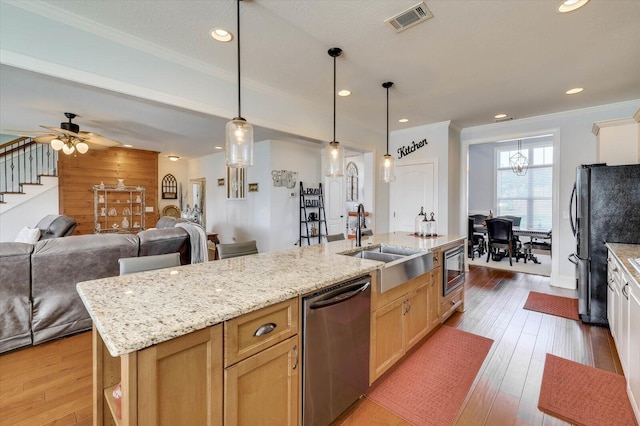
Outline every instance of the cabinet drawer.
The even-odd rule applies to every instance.
[[[296,298],[249,313],[225,322],[224,327],[224,365],[227,367],[260,351],[276,344],[298,333],[299,302]]]
[[[441,299],[440,309],[441,315],[441,322],[448,318],[464,301],[464,287],[462,286],[460,287]]]

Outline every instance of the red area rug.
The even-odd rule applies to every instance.
[[[411,354],[394,370],[366,396],[371,400],[415,425],[451,425],[461,407],[470,388],[494,340],[444,326],[419,348]]]
[[[624,376],[613,373],[547,354],[545,364],[538,406],[540,410],[550,415],[579,426],[637,426],[633,412],[626,391],[626,382]]]
[[[548,314],[575,320],[579,320],[578,307],[578,299],[558,296],[531,291],[523,308],[526,309]]]

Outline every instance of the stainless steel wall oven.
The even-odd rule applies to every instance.
[[[464,284],[465,280],[464,259],[464,245],[460,245],[444,252],[443,285],[443,294],[445,296],[460,286]]]

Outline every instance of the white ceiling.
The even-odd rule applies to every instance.
[[[493,115],[503,112],[516,119],[640,98],[640,0],[592,0],[582,9],[565,15],[555,12],[560,0],[429,0],[425,2],[435,17],[398,34],[382,22],[419,2],[415,0],[376,1],[246,0],[241,3],[243,84],[264,88],[266,92],[308,103],[331,114],[332,61],[326,50],[336,45],[345,51],[338,61],[338,88],[348,88],[354,94],[338,100],[338,115],[384,136],[385,93],[380,83],[392,80],[396,85],[390,90],[391,130],[451,120],[460,128],[494,122]],[[0,129],[34,129],[41,124],[56,126],[64,120],[63,111],[78,113],[81,130],[89,130],[134,146],[188,157],[210,153],[211,135],[224,134],[223,125],[230,117],[217,118],[2,65],[0,72]],[[49,0],[34,3],[43,10],[62,10],[68,17],[122,37],[130,37],[200,63],[235,82],[236,65],[235,44],[214,43],[207,33],[214,25],[235,30],[235,1],[166,1],[120,0],[99,1]],[[291,140],[294,136],[257,128],[256,140],[271,138]],[[567,96],[563,92],[577,86],[586,88],[582,94]],[[403,116],[410,120],[404,125],[396,121]],[[228,100],[232,109],[236,98]]]

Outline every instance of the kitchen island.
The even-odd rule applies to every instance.
[[[343,281],[369,274],[385,266],[383,262],[338,254],[360,250],[352,239],[330,243],[135,274],[84,282],[77,285],[78,291],[94,322],[94,424],[110,424],[116,409],[110,395],[116,384],[122,382],[122,411],[120,424],[161,424],[160,418],[172,421],[218,424],[250,423],[245,416],[247,406],[262,416],[267,412],[285,413],[284,423],[299,424],[298,333],[299,297]],[[362,242],[363,247],[382,244],[434,252],[447,245],[463,243],[464,237],[450,236],[419,238],[403,233],[370,236]],[[276,396],[280,385],[289,400],[275,399],[258,403],[249,396],[272,373],[263,369],[255,378],[256,366],[270,364],[276,375],[268,385]],[[257,326],[274,323],[283,324],[274,332],[260,337],[258,344],[250,343],[245,335]],[[188,410],[187,416],[176,407],[187,403],[194,407],[207,407]],[[182,417],[173,418],[171,412],[180,412]],[[194,390],[185,395],[183,387]]]

